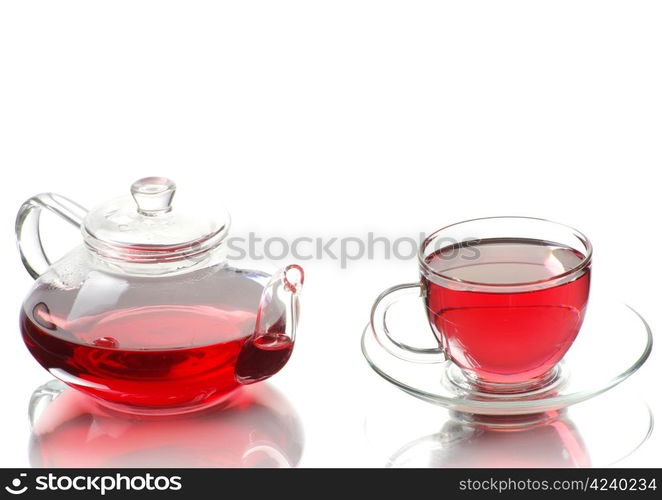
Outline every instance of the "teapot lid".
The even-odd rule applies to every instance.
[[[171,205],[176,189],[175,183],[164,177],[147,177],[134,182],[131,187],[131,196],[127,195],[107,202],[89,212],[84,220],[82,229],[87,245],[102,256],[113,259],[138,263],[161,262],[168,262],[199,257],[218,246],[227,234],[230,223],[229,215],[223,210],[219,213],[214,211],[215,218],[211,218],[206,211],[185,211]]]

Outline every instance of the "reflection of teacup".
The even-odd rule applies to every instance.
[[[297,465],[302,453],[303,435],[298,416],[288,401],[266,383],[243,388],[221,407],[186,416],[151,418],[129,417],[110,412],[84,395],[54,381],[34,391],[31,403],[33,430],[31,445],[31,464],[36,467],[289,467]]]
[[[426,238],[419,251],[421,282],[392,287],[379,296],[373,307],[371,321],[373,331],[381,346],[401,359],[417,362],[439,362],[446,356],[461,369],[464,376],[484,392],[518,393],[544,386],[557,375],[557,365],[573,343],[582,324],[589,293],[592,247],[587,238],[572,228],[545,220],[521,217],[493,217],[462,222],[441,229]],[[386,314],[390,305],[407,293],[423,294],[429,322],[440,346],[429,350],[413,347],[392,336],[387,327]]]
[[[591,462],[583,441],[574,423],[563,414],[556,412],[550,412],[543,414],[520,417],[484,417],[480,420],[471,421],[464,418],[455,418],[446,422],[440,432],[416,440],[399,449],[390,459],[388,465],[392,467],[443,467],[504,468],[539,467],[560,468],[591,467]]]

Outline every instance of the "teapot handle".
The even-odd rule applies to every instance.
[[[84,218],[87,213],[86,209],[68,198],[52,193],[42,193],[31,198],[22,205],[16,217],[15,228],[18,248],[24,265],[29,274],[36,279],[50,267],[51,263],[45,252],[42,243],[40,229],[40,217],[42,209],[48,209],[76,227],[80,227]]]

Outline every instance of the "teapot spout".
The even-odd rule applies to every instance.
[[[273,333],[284,335],[294,344],[299,315],[299,297],[304,281],[304,271],[299,265],[289,265],[274,274],[266,286],[262,294],[258,310],[254,335]]]
[[[303,269],[297,265],[289,265],[272,276],[263,291],[257,313],[255,329],[253,335],[245,341],[240,352],[235,370],[235,377],[241,384],[249,384],[263,380],[278,372],[288,361],[294,345],[299,315],[299,295],[303,285],[304,277]]]

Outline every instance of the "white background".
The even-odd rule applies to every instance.
[[[0,8],[0,166],[3,176],[0,216],[2,263],[0,364],[3,384],[0,466],[28,466],[26,408],[32,389],[50,378],[26,352],[17,329],[18,307],[31,285],[14,246],[13,221],[20,203],[37,192],[51,191],[70,196],[87,207],[125,192],[132,181],[147,174],[173,177],[181,191],[206,192],[231,209],[235,234],[256,231],[271,235],[351,236],[373,231],[391,236],[412,235],[474,216],[517,214],[550,218],[581,228],[595,243],[595,285],[639,308],[655,330],[661,328],[659,251],[662,241],[659,222],[662,115],[662,5],[653,1],[337,1],[151,2],[133,1],[3,2]],[[335,261],[304,262],[307,277],[300,334],[292,361],[272,382],[296,408],[306,436],[301,466],[382,466],[387,460],[365,438],[365,418],[375,407],[401,414],[401,426],[415,426],[418,402],[399,404],[407,398],[371,372],[360,355],[359,338],[374,297],[389,285],[417,279],[416,261],[363,260],[341,271]],[[662,413],[660,354],[655,352],[645,367],[622,387],[627,393],[641,395],[658,415]],[[662,466],[659,431],[622,464],[630,466]],[[61,232],[70,247],[80,242],[76,231]],[[590,363],[600,363],[599,347]]]

